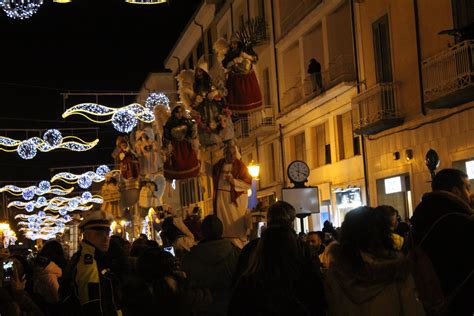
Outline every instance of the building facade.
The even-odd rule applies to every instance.
[[[226,0],[220,1],[203,1],[164,62],[174,78],[183,69],[193,69],[203,56],[208,63],[211,76],[219,75],[220,67],[212,49],[213,43],[222,37],[227,39],[250,19],[259,18],[266,20],[266,39],[254,48],[260,58],[255,68],[264,101],[263,110],[241,118],[235,123],[235,130],[244,163],[259,162],[261,169],[258,185],[259,209],[282,198],[282,188],[291,187],[285,169],[293,160],[305,160],[311,171],[307,185],[317,186],[320,212],[306,218],[304,230],[319,230],[326,219],[340,227],[346,213],[357,206],[388,204],[397,208],[404,219],[409,218],[422,195],[430,189],[430,174],[425,164],[425,155],[429,149],[435,150],[440,156],[440,168],[452,167],[462,169],[474,179],[474,125],[470,123],[474,118],[473,57],[472,24],[474,20],[474,2],[466,0],[319,0]],[[209,176],[212,165],[221,157],[219,151],[201,151],[202,177],[177,183],[167,196],[171,201],[174,196],[174,207],[186,208],[198,203],[207,214],[212,211],[212,182]]]

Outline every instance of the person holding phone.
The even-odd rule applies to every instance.
[[[3,259],[1,263],[1,275],[0,298],[0,315],[24,315],[39,316],[43,314],[39,307],[36,305],[25,290],[26,280],[25,268],[18,257],[13,256],[8,258]]]

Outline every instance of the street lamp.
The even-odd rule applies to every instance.
[[[251,175],[253,179],[258,180],[259,175],[260,171],[260,165],[256,163],[253,160],[249,163],[248,168],[249,174]]]
[[[249,163],[248,168],[249,173],[252,177],[251,190],[251,194],[249,195],[248,206],[249,209],[253,209],[257,206],[258,202],[257,195],[257,182],[260,171],[260,165],[256,163],[253,160]]]
[[[64,4],[65,3],[70,3],[73,1],[71,0],[53,0],[53,2],[58,3]]]

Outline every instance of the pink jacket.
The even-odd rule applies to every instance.
[[[59,300],[59,294],[58,292],[59,288],[59,284],[58,279],[62,276],[62,272],[61,268],[51,261],[45,268],[39,271],[35,279],[33,287],[33,291],[38,294],[48,303],[57,303]]]

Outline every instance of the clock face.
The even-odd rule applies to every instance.
[[[291,181],[294,182],[302,182],[300,183],[307,181],[307,179],[310,173],[309,167],[308,166],[305,162],[297,160],[291,163],[288,168],[288,175]]]

